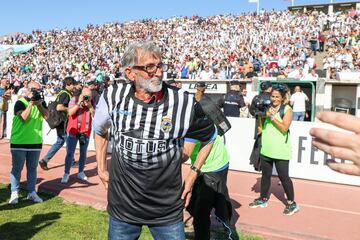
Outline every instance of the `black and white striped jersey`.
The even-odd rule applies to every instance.
[[[211,120],[207,119],[196,104],[193,95],[179,89],[164,84],[163,91],[164,95],[161,101],[148,104],[135,98],[135,89],[133,84],[123,84],[119,83],[109,87],[103,94],[98,104],[94,120],[94,130],[99,129],[99,123],[108,118],[111,123],[111,131],[114,138],[113,145],[113,151],[110,170],[110,178],[108,198],[108,211],[112,216],[128,223],[145,224],[168,224],[182,221],[182,214],[183,204],[180,198],[182,186],[181,173],[181,157],[184,137],[189,135],[202,141],[208,141],[215,131]]]

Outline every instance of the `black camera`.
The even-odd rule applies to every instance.
[[[31,90],[32,94],[31,102],[32,101],[38,101],[43,99],[43,93],[41,89],[32,88]]]
[[[80,145],[85,145],[86,141],[86,137],[87,137],[85,133],[80,133],[77,135],[79,142]]]
[[[253,105],[255,112],[255,116],[264,115],[266,115],[267,110],[271,107],[272,103],[271,99],[270,98],[270,94],[268,93],[263,93],[253,99]]]
[[[90,100],[90,96],[83,96],[83,101],[89,101]]]

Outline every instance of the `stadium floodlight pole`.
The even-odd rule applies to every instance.
[[[292,6],[294,6],[294,0],[292,0]]]

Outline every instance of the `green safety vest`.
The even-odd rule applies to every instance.
[[[205,162],[201,168],[202,173],[203,172],[211,172],[219,169],[226,165],[229,161],[229,155],[227,151],[223,140],[221,136],[217,136],[214,142],[211,150]],[[201,142],[197,142],[192,153],[190,157],[191,158],[191,162],[193,165],[195,161],[198,154],[200,150],[201,144]]]
[[[263,124],[261,139],[261,154],[267,157],[282,160],[290,160],[292,156],[291,141],[288,130],[286,133],[282,133],[268,117]],[[274,117],[279,121],[283,122],[279,112],[277,112]],[[286,105],[284,112],[285,113],[292,107]]]
[[[33,106],[29,117],[24,123],[15,113],[13,117],[12,124],[12,128],[10,142],[12,144],[42,144],[42,126],[43,118],[40,112],[36,106]],[[25,98],[21,98],[17,101],[21,101],[26,107],[30,104]]]

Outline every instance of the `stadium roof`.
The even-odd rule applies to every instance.
[[[323,6],[336,5],[347,6],[353,4],[360,3],[360,0],[359,1],[355,1],[341,2],[325,3],[317,3],[305,4],[290,6],[288,7],[296,7],[313,6],[321,6],[319,5]]]

